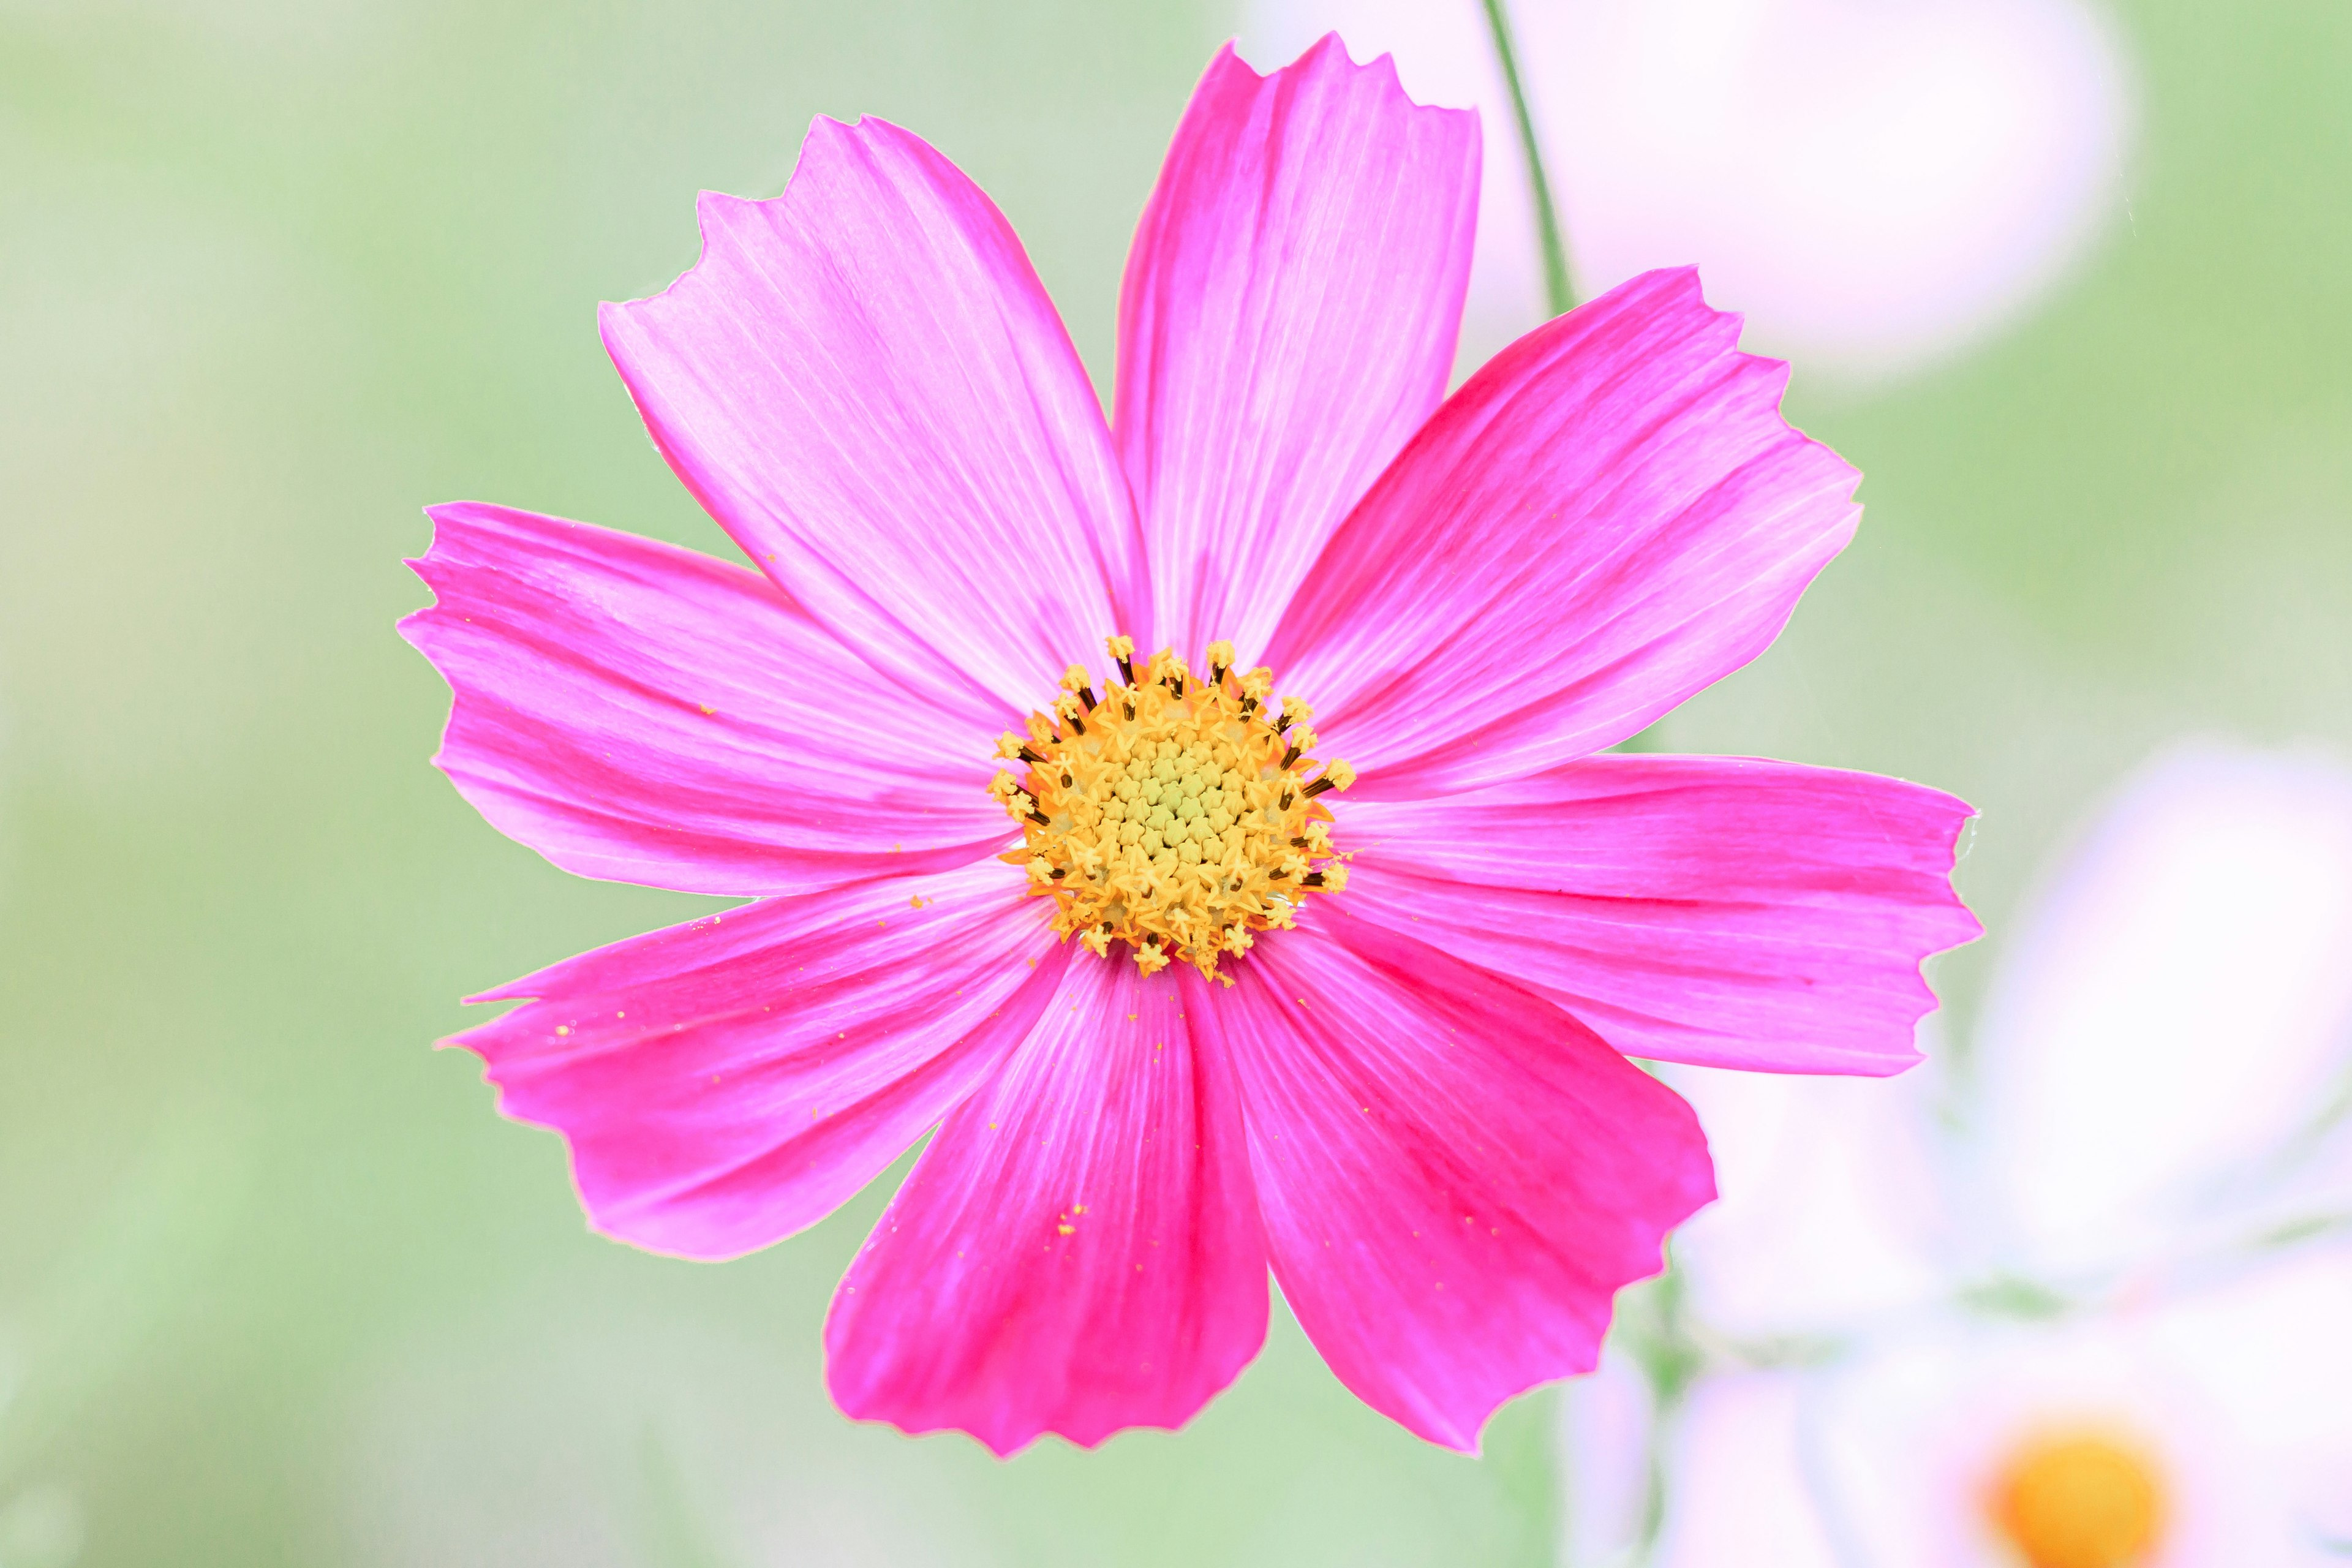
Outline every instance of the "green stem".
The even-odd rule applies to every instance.
[[[1539,248],[1545,275],[1549,315],[1565,314],[1574,304],[1563,237],[1517,58],[1510,26],[1501,0],[1483,0],[1493,44],[1511,98],[1528,172],[1538,223]]]

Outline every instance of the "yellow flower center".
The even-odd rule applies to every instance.
[[[2153,1460],[2137,1446],[2096,1429],[2039,1434],[2015,1449],[1999,1473],[1986,1505],[1992,1522],[2032,1568],[2128,1568],[2148,1562],[2160,1540],[2165,1514],[2162,1478]]]
[[[1097,698],[1090,672],[1072,665],[1052,714],[1032,713],[1026,739],[1007,732],[998,743],[999,757],[1029,764],[1022,777],[1000,772],[989,787],[1024,828],[1024,845],[1003,858],[1028,868],[1030,894],[1055,900],[1055,930],[1108,958],[1112,942],[1126,942],[1147,975],[1178,958],[1215,979],[1220,954],[1245,952],[1258,931],[1288,926],[1307,896],[1340,890],[1347,874],[1328,836],[1331,812],[1316,797],[1353,782],[1346,763],[1316,761],[1309,708],[1295,697],[1274,702],[1270,670],[1234,671],[1231,643],[1212,644],[1208,679],[1197,679],[1171,649],[1154,655],[1139,679],[1129,637],[1108,639],[1121,679]]]

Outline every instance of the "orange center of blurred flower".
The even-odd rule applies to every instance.
[[[2039,1434],[2015,1449],[1997,1477],[1987,1504],[1992,1522],[2032,1568],[2133,1568],[2150,1560],[2164,1526],[2164,1490],[2160,1471],[2144,1449],[2105,1431],[2077,1430]]]
[[[1287,926],[1307,895],[1339,891],[1347,876],[1328,836],[1331,814],[1317,796],[1354,781],[1346,763],[1318,763],[1308,706],[1296,698],[1274,701],[1270,670],[1234,671],[1231,643],[1212,644],[1205,679],[1165,648],[1136,671],[1131,639],[1113,637],[1107,645],[1122,679],[1107,682],[1098,699],[1090,672],[1072,665],[1052,714],[1032,714],[1025,736],[1003,735],[997,755],[1029,765],[1022,777],[999,772],[989,787],[1024,829],[1024,844],[1003,858],[1027,868],[1030,893],[1055,900],[1055,930],[1108,958],[1112,942],[1126,941],[1145,974],[1181,959],[1214,979],[1219,955],[1246,952],[1256,931]]]

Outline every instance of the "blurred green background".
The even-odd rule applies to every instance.
[[[498,1121],[471,1058],[426,1048],[462,1021],[457,995],[690,911],[696,900],[569,879],[488,829],[428,765],[447,694],[391,628],[424,595],[399,561],[425,546],[425,502],[478,496],[728,550],[652,450],[594,335],[593,303],[653,291],[694,259],[693,192],[774,193],[811,113],[883,113],[931,139],[992,193],[1019,229],[1100,381],[1127,238],[1191,84],[1235,17],[1221,5],[451,4],[448,0],[0,0],[0,1563],[1538,1563],[1549,1550],[1539,1409],[1507,1410],[1483,1465],[1423,1447],[1345,1394],[1280,1313],[1267,1354],[1189,1430],[993,1462],[973,1444],[849,1426],[822,1394],[818,1334],[829,1289],[880,1204],[879,1189],[794,1243],[720,1268],[645,1258],[586,1235],[553,1137]],[[1667,745],[1879,769],[1953,788],[1983,809],[1960,883],[1994,932],[1937,973],[1962,1020],[2035,862],[2104,786],[2178,731],[2352,743],[2352,11],[2336,0],[2226,7],[2168,0],[2116,9],[2141,95],[2126,220],[2030,319],[1940,371],[1864,394],[1795,377],[1790,415],[1866,470],[1864,528],[1769,656],[1667,722]]]

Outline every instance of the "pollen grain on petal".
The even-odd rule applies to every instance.
[[[1347,875],[1330,838],[1331,811],[1316,797],[1354,782],[1347,763],[1311,756],[1318,737],[1305,725],[1313,710],[1295,696],[1274,704],[1270,670],[1235,671],[1232,643],[1211,644],[1204,675],[1165,647],[1136,669],[1131,638],[1108,639],[1116,674],[1097,689],[1091,671],[1075,664],[1062,674],[1053,709],[1028,715],[1025,738],[1007,732],[995,744],[999,761],[1027,763],[1026,773],[996,773],[988,790],[1024,828],[1024,845],[1003,858],[1028,871],[1027,893],[1055,900],[1055,931],[1102,957],[1124,942],[1147,976],[1180,959],[1214,979],[1220,957],[1247,952],[1259,931],[1288,927],[1307,897],[1340,891]]]

